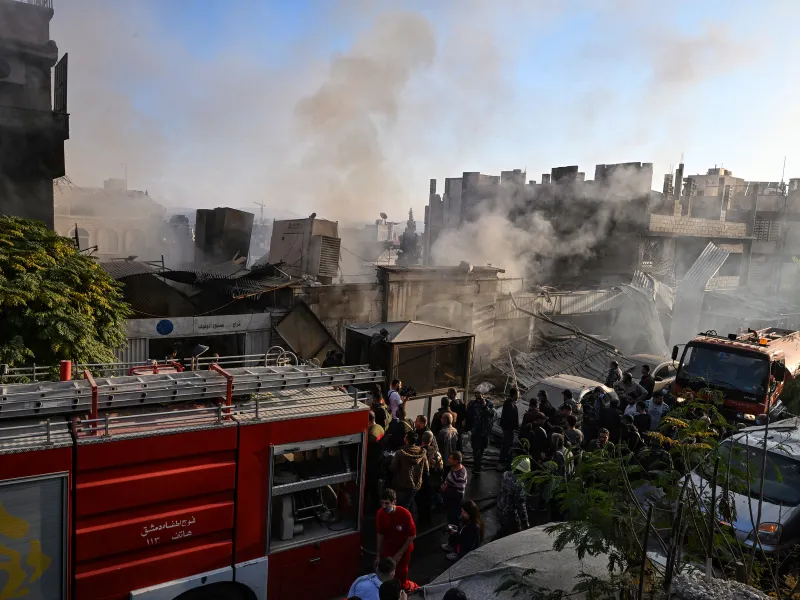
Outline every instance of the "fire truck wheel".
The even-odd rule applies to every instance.
[[[176,597],[174,600],[256,600],[255,596],[251,590],[240,584],[227,583],[218,583],[193,589],[186,592]]]

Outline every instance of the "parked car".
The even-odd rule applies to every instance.
[[[654,394],[670,386],[676,377],[678,363],[669,357],[647,354],[638,354],[627,357],[635,362],[635,366],[626,369],[626,373],[630,372],[637,383],[641,376],[641,369],[642,365],[648,365],[650,368],[650,372],[655,381]]]
[[[766,441],[766,464],[760,522],[758,526],[761,545],[767,555],[782,554],[800,543],[800,419],[793,418],[770,425]],[[749,547],[756,543],[752,515],[756,516],[761,485],[760,476],[764,450],[765,427],[760,425],[743,429],[721,443],[724,461],[730,456],[731,468],[747,473],[748,462],[752,480],[749,485],[749,502],[746,483],[731,491],[734,511],[731,516],[718,514],[719,523],[733,528],[736,537]],[[710,506],[712,467],[706,465],[691,474],[694,491],[704,500],[705,506]],[[717,486],[717,502],[724,493],[722,486]]]
[[[609,398],[618,396],[615,391],[596,381],[587,378],[565,374],[561,374],[542,379],[532,387],[525,391],[518,403],[518,408],[520,423],[529,406],[530,398],[536,398],[540,390],[545,391],[551,404],[556,408],[561,407],[563,390],[568,389],[572,391],[573,397],[579,404],[584,396],[592,391],[597,387],[603,388]],[[499,416],[501,412],[501,406],[497,410],[498,419],[495,423],[492,430],[492,438],[502,438],[502,433],[499,424]]]

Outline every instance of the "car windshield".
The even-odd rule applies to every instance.
[[[788,452],[779,447],[767,452],[764,482],[764,501],[773,504],[788,506],[800,505],[800,462],[786,453]],[[737,492],[744,495],[748,492],[744,486],[749,468],[750,480],[750,495],[754,498],[759,498],[761,468],[764,456],[762,448],[735,442],[726,442],[720,445],[721,462],[730,466],[731,478],[741,478],[742,486],[730,486]],[[711,477],[711,466],[701,470],[701,476],[708,481]]]
[[[767,358],[752,354],[728,352],[713,348],[700,346],[688,346],[685,353],[678,377],[681,381],[703,380],[712,385],[727,386],[746,393],[763,394],[766,389],[769,364]]]

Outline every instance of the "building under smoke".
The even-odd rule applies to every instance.
[[[671,285],[682,278],[710,241],[730,254],[709,285],[713,290],[748,286],[758,293],[772,293],[797,286],[798,265],[794,257],[800,254],[800,224],[800,178],[782,182],[752,182],[734,176],[730,169],[716,167],[701,175],[684,176],[684,164],[665,177],[662,192],[652,191],[652,164],[644,163],[596,165],[594,179],[587,182],[577,166],[559,167],[542,176],[542,183],[525,182],[526,174],[520,170],[504,171],[498,176],[466,172],[459,178],[446,178],[443,195],[436,194],[436,181],[432,180],[426,212],[425,264],[455,264],[464,259],[477,264],[499,264],[530,282],[575,287],[629,281],[634,270],[644,271]]]
[[[637,252],[640,238],[647,229],[649,207],[653,201],[652,185],[652,163],[627,163],[597,166],[594,180],[587,181],[577,166],[557,167],[539,183],[533,180],[526,182],[526,173],[520,170],[503,171],[499,177],[466,171],[461,178],[446,178],[444,194],[438,196],[433,179],[425,215],[424,259],[426,264],[457,264],[461,259],[483,265],[489,262],[511,269],[510,261],[518,262],[515,274],[537,283],[604,284],[628,280],[640,262]],[[490,248],[512,244],[505,256],[482,256],[474,251],[484,237],[497,237],[497,243],[485,244]]]
[[[679,280],[709,241],[728,251],[730,255],[714,280],[714,288],[748,287],[757,293],[772,294],[796,287],[798,270],[794,257],[800,253],[800,246],[798,242],[800,206],[800,179],[790,179],[788,185],[784,182],[755,182],[736,177],[730,169],[715,167],[702,174],[684,176],[684,165],[680,164],[674,175],[666,174],[662,206],[650,216],[650,225],[643,249],[643,269],[661,277],[670,276]]]
[[[147,191],[128,190],[123,179],[107,179],[102,188],[79,187],[74,185],[57,186],[54,191],[55,209],[54,229],[58,234],[75,239],[81,250],[91,250],[92,254],[103,260],[108,260],[133,256],[145,261],[161,261],[162,255],[166,266],[175,268],[192,262],[192,231],[189,219],[182,215],[174,215],[168,221],[165,208],[151,197]]]

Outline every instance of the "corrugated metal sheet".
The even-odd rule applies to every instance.
[[[558,343],[543,351],[531,353],[512,352],[514,370],[520,388],[526,390],[535,385],[542,379],[561,374],[568,374],[602,382],[604,381],[611,361],[615,359],[623,370],[635,366],[633,361],[585,338],[575,338]],[[511,366],[508,355],[491,363],[506,375],[513,378]]]
[[[619,331],[620,325],[626,321],[638,330],[647,351],[661,356],[668,355],[669,351],[666,345],[664,333],[655,302],[655,291],[647,291],[635,286],[624,285],[620,287],[628,300],[629,311],[621,310],[613,329]],[[637,347],[628,347],[621,345],[625,351],[631,352],[638,351]],[[638,322],[630,320],[633,315],[630,308],[639,316]]]
[[[681,288],[688,289],[687,286],[704,290],[710,279],[714,276],[724,263],[731,252],[722,249],[709,242],[704,250],[683,278],[679,285],[678,291],[679,295]]]
[[[676,291],[669,345],[671,346],[688,343],[698,332],[705,290],[709,282],[722,266],[730,253],[721,249],[709,242],[704,250],[679,284]]]
[[[264,330],[248,331],[245,335],[245,355],[265,354],[270,347],[271,337],[271,329]]]
[[[148,360],[148,339],[142,338],[128,338],[125,346],[115,351],[115,355],[119,363],[131,363],[144,361]]]
[[[116,280],[119,280],[130,276],[153,273],[157,273],[157,269],[143,262],[138,261],[116,260],[117,261],[100,262],[99,265]]]
[[[579,291],[566,293],[534,294],[523,294],[513,296],[518,306],[523,309],[548,315],[562,315],[596,313],[611,310],[620,306],[623,299],[618,289],[599,290]],[[514,308],[511,297],[499,298],[496,304],[497,319],[509,319],[524,318],[530,316]]]

